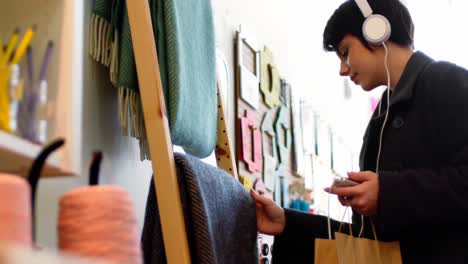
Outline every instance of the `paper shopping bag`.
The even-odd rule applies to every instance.
[[[336,244],[336,240],[324,239],[315,239],[315,264],[338,264],[337,248]]]
[[[339,264],[338,260],[336,240],[332,239],[331,232],[331,226],[329,223],[329,239],[320,239],[316,238],[315,241],[315,264]],[[344,226],[343,221],[339,227],[338,232],[341,234],[342,227]],[[353,235],[351,224],[348,224],[350,234]],[[346,214],[347,209],[344,213]]]
[[[336,247],[337,259],[339,264],[401,264],[402,261],[399,242],[384,242],[378,241],[373,223],[371,221],[375,240],[360,238],[337,232],[335,234]]]

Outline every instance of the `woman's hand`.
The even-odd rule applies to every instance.
[[[361,214],[366,216],[370,216],[375,215],[377,211],[379,188],[379,178],[377,174],[368,170],[363,172],[354,172],[348,173],[349,179],[354,181],[360,183],[360,184],[350,187],[341,187],[325,188],[325,191],[334,194],[338,195],[338,198],[341,204],[345,206],[350,206]]]
[[[259,194],[252,189],[251,188],[250,193],[256,204],[257,228],[259,232],[264,234],[271,235],[278,235],[282,233],[284,229],[285,225],[285,214],[283,208],[277,205],[270,199]]]

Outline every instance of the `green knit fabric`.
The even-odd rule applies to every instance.
[[[123,3],[121,23],[121,27],[119,27],[120,35],[119,74],[118,86],[130,89],[139,94],[139,88],[132,40],[127,7]],[[156,9],[156,0],[150,0],[149,2],[152,15],[152,20],[155,40],[159,38],[157,42],[158,57],[162,81],[164,89],[167,87],[166,74],[165,75],[166,70],[165,45],[163,21],[157,22],[157,19],[163,18],[162,9]],[[164,91],[165,95],[166,91]]]
[[[166,58],[167,66],[169,111],[171,123],[171,135],[174,143],[183,146],[185,151],[199,157],[206,157],[211,154],[216,143],[217,115],[216,69],[215,42],[212,8],[210,0],[158,0],[164,7],[163,18],[165,27],[166,51]]]
[[[217,111],[215,54],[214,26],[210,0],[148,0],[153,24],[154,36],[156,40],[161,79],[168,112],[171,136],[173,144],[181,146],[190,154],[203,158],[209,156],[213,150],[216,143]],[[126,129],[141,123],[129,121],[139,120],[143,114],[135,104],[135,98],[139,101],[139,87],[127,8],[124,0],[96,0],[93,9],[93,15],[103,14],[111,22],[113,33],[118,32],[118,73],[116,86],[126,92],[120,92],[122,104],[119,104],[122,127]],[[131,133],[143,142],[147,142],[144,133]],[[126,114],[139,116],[126,119]]]
[[[128,12],[125,4],[124,6],[123,17],[122,21],[122,25],[120,33],[120,46],[119,63],[118,86],[120,88],[124,88],[129,89],[139,94],[138,83],[134,53],[129,21]]]
[[[113,31],[121,32],[121,29],[123,17],[124,12],[125,2],[124,0],[113,0],[111,6],[110,5],[111,12],[111,16],[110,23],[111,21]]]
[[[113,0],[95,0],[93,4],[93,6],[92,13],[97,16],[101,17],[110,23],[111,19],[111,9]]]
[[[167,93],[168,85],[167,68],[166,45],[166,31],[164,21],[164,10],[162,7],[162,3],[158,0],[154,0],[154,12],[155,16],[153,16],[153,23],[154,23],[153,27],[155,31],[155,37],[157,46],[158,58],[160,70],[160,76],[164,91],[166,102],[166,106],[169,106]]]

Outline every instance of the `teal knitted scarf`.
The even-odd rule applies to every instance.
[[[153,24],[154,38],[156,39],[161,78],[169,117],[169,122],[173,144],[180,145],[189,153],[201,158],[209,156],[212,152],[216,143],[217,112],[215,53],[214,25],[210,0],[148,0]],[[118,88],[119,104],[119,119],[122,130],[125,135],[129,134],[139,140],[142,159],[150,159],[140,95],[128,14],[124,0],[95,0],[92,13],[89,43],[89,53],[97,61],[110,68],[110,80]]]

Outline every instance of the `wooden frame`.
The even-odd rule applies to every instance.
[[[259,107],[260,89],[259,91],[260,79],[260,54],[259,50],[254,43],[247,39],[246,33],[242,31],[242,28],[240,27],[236,35],[236,51],[237,63],[236,68],[239,88],[240,98],[241,98],[250,105],[253,109],[257,109]],[[252,59],[251,57],[249,61],[245,55],[249,49],[252,54]],[[253,64],[249,67],[248,63]]]

